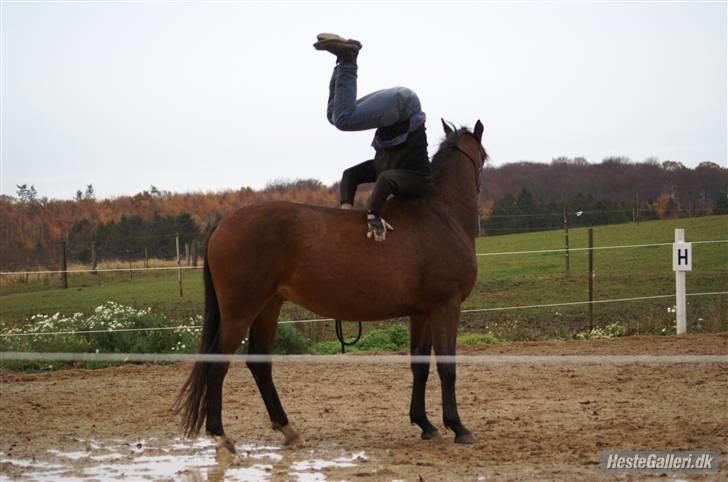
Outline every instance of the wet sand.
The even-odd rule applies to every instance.
[[[609,479],[601,468],[601,453],[606,450],[715,450],[721,453],[722,474],[658,477],[654,480],[720,480],[728,466],[728,364],[713,363],[669,365],[462,365],[458,367],[458,396],[461,419],[480,441],[472,446],[455,445],[449,432],[442,441],[423,441],[408,419],[411,376],[408,365],[326,365],[276,364],[273,376],[290,419],[306,441],[304,447],[281,448],[281,435],[271,429],[260,396],[248,370],[240,364],[232,367],[226,381],[223,413],[228,435],[236,441],[239,458],[217,460],[213,443],[203,437],[196,441],[182,441],[179,421],[170,408],[189,371],[190,365],[130,365],[99,370],[76,369],[36,374],[0,372],[0,479],[23,480],[297,480],[458,480]],[[629,355],[728,354],[728,333],[676,337],[632,337],[611,340],[519,343],[503,346],[459,347],[459,354],[561,355]],[[439,380],[433,370],[427,392],[429,418],[442,430]],[[646,476],[622,475],[616,478],[646,480]]]

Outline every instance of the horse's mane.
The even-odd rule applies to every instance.
[[[437,152],[432,156],[432,169],[437,170],[441,168],[444,163],[445,159],[452,151],[454,147],[457,147],[459,137],[464,134],[473,135],[472,131],[466,127],[462,126],[451,135],[444,138],[439,147]],[[489,156],[484,148],[485,156],[485,160],[489,159]]]

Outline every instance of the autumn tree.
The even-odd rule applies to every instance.
[[[17,189],[16,193],[20,202],[27,204],[34,204],[37,200],[37,191],[33,184],[29,188],[27,184],[23,184],[21,185],[16,185]]]

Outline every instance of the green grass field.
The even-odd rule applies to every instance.
[[[110,300],[140,308],[150,306],[174,320],[184,320],[203,311],[203,290],[200,270],[187,270],[184,274],[184,296],[180,298],[176,271],[134,272],[131,281],[128,273],[69,274],[69,289],[60,289],[60,278],[31,275],[27,284],[19,280],[5,283],[0,290],[0,325],[5,327],[22,325],[32,315],[40,313],[91,313],[96,306]],[[571,271],[566,274],[564,253],[541,253],[478,257],[479,269],[478,281],[463,308],[493,308],[587,301],[587,251],[571,252]],[[674,274],[672,270],[671,246],[598,250],[594,252],[594,299],[598,300],[674,294]],[[503,339],[537,338],[551,336],[567,336],[588,326],[588,306],[573,306],[495,311],[462,315],[464,330],[491,333]],[[685,228],[687,241],[728,240],[728,216],[705,217],[607,226],[594,228],[594,247],[673,242],[675,228]],[[674,298],[656,300],[598,304],[593,307],[594,324],[598,326],[614,322],[624,323],[630,331],[655,332],[672,325],[675,315],[667,311],[674,303]],[[687,274],[688,293],[728,291],[728,243],[693,244],[693,271]],[[476,252],[489,254],[504,252],[561,249],[564,245],[563,230],[479,238]],[[689,330],[728,330],[728,294],[688,298]],[[333,337],[333,326],[310,325],[304,328],[305,334],[316,341]],[[287,303],[281,316],[282,320],[317,317],[305,310]],[[587,229],[569,230],[571,248],[587,248]],[[354,330],[352,324],[348,324],[346,331]]]
[[[570,272],[566,274],[564,253],[540,253],[504,256],[479,256],[479,279],[465,307],[493,307],[574,302],[588,300],[588,251],[574,251],[570,257]],[[600,300],[653,296],[675,293],[675,277],[672,267],[672,246],[594,250],[594,300]],[[675,228],[685,228],[687,241],[728,240],[728,215],[698,218],[645,222],[639,225],[627,224],[593,228],[594,247],[672,243]],[[621,322],[638,331],[651,331],[671,324],[675,316],[666,309],[674,305],[674,298],[593,305],[594,325]],[[516,322],[534,332],[572,332],[585,327],[588,322],[588,306],[576,306],[487,313],[486,321]],[[688,293],[728,291],[728,243],[693,244],[693,271],[687,274]],[[478,252],[489,253],[557,249],[564,247],[564,231],[545,232],[484,238],[478,243]],[[688,298],[688,317],[694,329],[728,329],[728,295]],[[570,245],[573,249],[588,247],[588,228],[569,230]]]

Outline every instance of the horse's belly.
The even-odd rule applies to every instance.
[[[408,290],[389,281],[371,278],[366,281],[350,277],[331,276],[326,279],[303,277],[291,283],[285,283],[278,288],[278,295],[282,298],[288,300],[323,316],[347,320],[378,320],[403,316],[424,311],[426,302],[422,294],[417,292],[417,287],[411,286]]]

